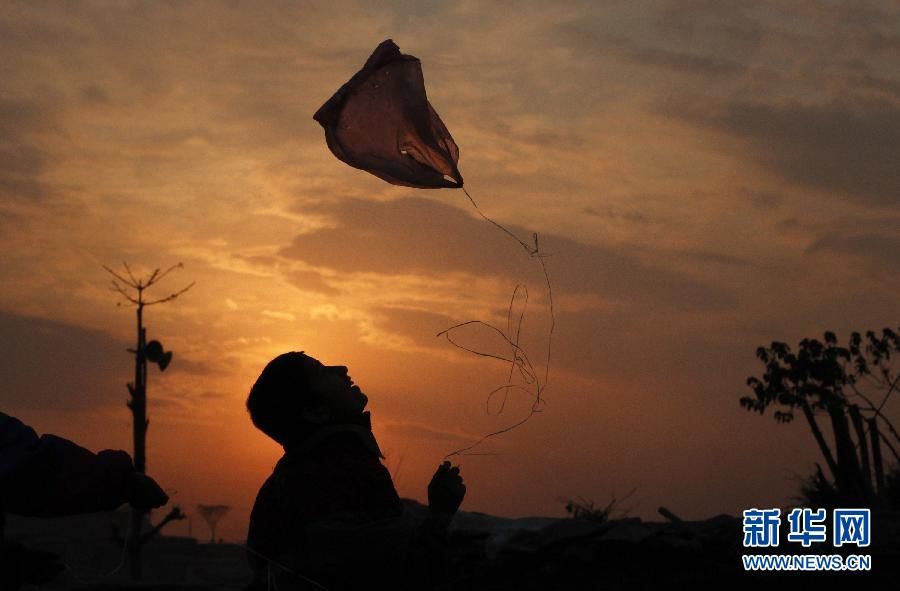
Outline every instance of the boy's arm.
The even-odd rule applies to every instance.
[[[148,508],[161,506],[169,499],[152,479],[135,471],[130,456],[124,451],[105,450],[96,455],[68,440],[51,435],[39,436],[29,427],[13,417],[0,413],[0,489],[5,510],[17,514],[46,517],[115,509],[126,501]]]
[[[445,461],[439,466],[428,487],[429,509],[428,515],[414,536],[410,550],[410,574],[413,584],[425,588],[435,587],[447,579],[448,528],[465,495],[466,489],[458,467],[452,467],[449,461]]]
[[[429,531],[438,535],[446,535],[449,526],[464,498],[466,489],[458,466],[451,466],[450,461],[444,461],[437,469],[428,487],[429,513],[423,526]]]

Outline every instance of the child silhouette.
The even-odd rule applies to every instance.
[[[327,366],[302,352],[289,352],[274,358],[264,369],[249,393],[247,405],[253,424],[284,447],[285,453],[259,492],[251,514],[247,546],[254,579],[249,588],[265,588],[270,577],[281,577],[293,588],[318,588],[338,589],[424,587],[435,584],[441,575],[442,552],[448,527],[466,492],[458,468],[445,461],[437,470],[428,488],[429,515],[423,524],[413,524],[404,511],[372,431],[369,412],[364,411],[369,398],[352,381],[345,366]]]

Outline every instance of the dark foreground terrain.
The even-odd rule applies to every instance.
[[[678,521],[645,522],[637,518],[605,520],[537,518],[509,519],[462,511],[453,527],[451,556],[453,579],[448,589],[489,590],[686,589],[713,586],[728,589],[833,589],[839,584],[849,589],[897,589],[900,584],[900,513],[872,515],[872,545],[867,548],[834,549],[830,544],[815,544],[810,550],[784,543],[772,553],[871,554],[871,572],[817,573],[745,573],[742,566],[742,524],[740,518],[724,515],[701,521]],[[127,568],[120,568],[121,554],[109,533],[109,516],[105,522],[99,516],[53,520],[62,523],[52,527],[47,523],[27,534],[28,522],[17,523],[18,535],[31,545],[58,552],[70,568],[44,589],[176,591],[195,591],[241,589],[250,578],[242,546],[235,544],[201,544],[191,538],[160,537],[146,546],[145,569],[147,582],[137,585],[127,582]],[[425,512],[422,506],[409,500],[408,509],[413,512]]]

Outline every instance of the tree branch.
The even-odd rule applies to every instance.
[[[134,282],[130,281],[114,271],[110,268],[105,265],[101,265],[103,269],[110,273],[114,277],[123,283],[137,289],[138,285]]]
[[[144,306],[148,306],[153,305],[164,303],[171,301],[175,299],[186,292],[194,286],[196,282],[191,283],[182,289],[165,297],[158,300],[149,301],[144,303]]]
[[[141,282],[136,279],[133,274],[129,266],[126,261],[123,261],[123,265],[129,277],[134,285],[139,286],[140,286]]]
[[[838,474],[838,466],[824,437],[816,421],[808,402],[804,399],[801,403],[800,406],[813,434],[815,439],[818,444],[821,451],[832,474],[833,479],[837,482]]]
[[[184,264],[180,262],[173,265],[161,273],[157,275],[159,271],[158,268],[154,274],[155,276],[155,283],[161,280],[172,271],[177,268],[183,268]]]
[[[857,436],[857,447],[859,450],[859,457],[861,461],[861,471],[863,491],[870,501],[874,496],[874,491],[872,487],[872,473],[869,454],[869,448],[862,417],[858,405],[849,405],[848,410],[851,420],[853,426]]]
[[[860,392],[858,390],[855,385],[850,384],[855,393],[866,401],[869,406],[866,410],[872,411],[879,419],[880,417],[899,443],[900,441],[900,435],[890,420],[880,411],[880,407],[876,408],[870,400]],[[888,396],[890,393],[889,389]]]
[[[895,448],[891,444],[887,437],[883,433],[879,433],[883,442],[884,442],[893,454],[896,460],[900,463],[900,456]]]
[[[891,394],[896,390],[897,386],[900,381],[900,371],[897,376],[891,383],[886,373],[886,380],[888,384],[888,389],[884,397],[879,405],[877,410],[879,411],[883,408]]]
[[[117,292],[121,295],[127,300],[136,305],[138,305],[141,303],[135,299],[122,288],[117,282],[113,281],[112,284],[111,291]]]

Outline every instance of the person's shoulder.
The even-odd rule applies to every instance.
[[[263,504],[277,506],[282,506],[288,503],[293,504],[300,497],[307,496],[305,492],[307,488],[304,484],[315,480],[317,465],[308,457],[285,454],[276,465],[261,487],[257,495],[257,504]]]
[[[282,466],[283,457],[275,466],[272,473],[268,476],[261,486],[256,497],[256,505],[258,506],[264,503],[268,504],[272,503],[277,495],[277,491],[283,486],[283,481],[285,477],[285,471]]]

